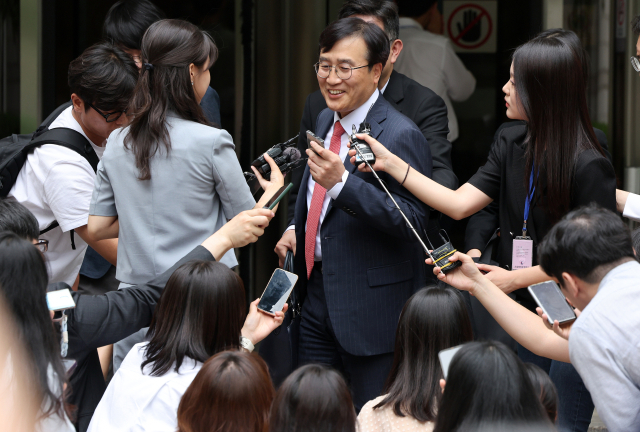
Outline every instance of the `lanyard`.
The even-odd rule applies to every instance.
[[[522,233],[522,237],[527,237],[527,222],[530,210],[530,206],[535,192],[535,187],[533,183],[534,181],[534,170],[532,165],[532,169],[530,177],[529,191],[530,191],[525,200],[524,215],[524,221]]]

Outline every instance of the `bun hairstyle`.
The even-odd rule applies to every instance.
[[[206,125],[210,125],[196,98],[190,75],[189,65],[193,64],[200,69],[208,70],[217,60],[218,50],[213,40],[208,34],[189,22],[181,20],[168,19],[156,22],[149,27],[142,40],[141,55],[144,65],[131,101],[131,110],[134,117],[124,141],[125,147],[132,150],[139,173],[139,180],[151,180],[150,159],[163,147],[167,154],[172,150],[166,119],[170,111],[181,118]]]

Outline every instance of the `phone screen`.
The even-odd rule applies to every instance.
[[[451,362],[454,356],[463,345],[458,346],[443,350],[438,353],[443,373],[443,376],[446,381],[447,378],[448,370]]]
[[[282,311],[284,305],[297,281],[298,277],[297,275],[280,269],[276,269],[273,274],[258,304],[257,308],[269,314],[275,314],[275,312]]]
[[[48,307],[50,311],[57,311],[75,308],[75,303],[69,289],[63,289],[61,290],[51,291],[46,294],[46,299]]]
[[[551,325],[556,320],[560,323],[567,322],[575,319],[576,315],[571,307],[567,302],[555,281],[549,281],[533,285],[527,288],[538,305],[544,312],[547,316]]]

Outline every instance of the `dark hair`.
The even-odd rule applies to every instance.
[[[270,432],[356,432],[356,415],[349,389],[340,374],[327,366],[315,364],[310,364],[297,369],[286,379],[278,390],[271,409]]]
[[[597,140],[590,120],[586,98],[586,77],[583,67],[584,58],[567,39],[566,36],[551,35],[544,37],[536,37],[518,48],[513,55],[514,78],[518,98],[528,119],[527,135],[524,142],[526,146],[526,156],[524,182],[526,191],[529,187],[530,175],[535,160],[536,185],[540,185],[540,177],[544,177],[546,188],[546,200],[545,204],[551,223],[559,220],[570,208],[573,189],[573,181],[576,161],[581,151],[594,150],[605,156]]]
[[[269,425],[269,411],[275,394],[266,363],[258,355],[235,351],[226,351],[217,354],[206,361],[182,397],[177,412],[178,432],[267,432]]]
[[[640,227],[638,228],[637,228],[631,232],[632,244],[635,254],[636,254],[636,258],[640,260]]]
[[[502,343],[494,341],[466,343],[454,356],[449,367],[446,385],[439,407],[434,432],[462,431],[477,425],[499,423],[523,423],[548,422],[547,417],[528,376],[523,363],[519,360],[515,353]]]
[[[161,376],[169,371],[174,364],[177,372],[186,356],[202,363],[218,352],[239,347],[240,332],[246,315],[244,286],[239,276],[223,264],[216,262],[194,260],[182,265],[172,274],[158,301],[147,336],[151,340],[146,348],[145,359],[141,366],[151,365],[151,376]]]
[[[0,198],[0,231],[10,231],[17,235],[21,238],[30,241],[38,239],[39,235],[39,224],[35,217],[27,208],[12,197]]]
[[[167,19],[159,21],[150,26],[142,40],[142,62],[152,64],[152,69],[143,69],[131,101],[132,112],[135,116],[131,123],[128,133],[124,140],[125,147],[133,150],[140,180],[149,180],[151,176],[150,160],[163,144],[167,154],[172,148],[166,119],[168,112],[172,111],[181,118],[206,125],[209,123],[196,99],[190,76],[189,67],[191,63],[200,68],[210,68],[217,59],[218,51],[216,45],[208,34],[187,21]]]
[[[538,366],[532,363],[525,363],[525,368],[527,372],[535,391],[539,391],[539,399],[549,418],[552,423],[555,423],[557,417],[558,403],[558,396],[556,388],[549,375]]]
[[[399,22],[398,9],[395,3],[391,0],[346,0],[338,14],[339,19],[347,18],[355,15],[370,16],[380,19],[383,25],[388,38],[392,40],[398,39],[399,35]]]
[[[366,59],[369,65],[368,69],[370,72],[374,65],[380,63],[384,67],[389,56],[390,50],[390,43],[388,38],[384,31],[374,24],[366,22],[359,18],[353,17],[336,20],[327,26],[320,36],[319,43],[319,52],[321,53],[330,51],[336,43],[346,38],[355,37],[362,37],[367,47]]]
[[[140,50],[143,36],[146,30],[154,23],[164,18],[163,12],[151,2],[147,0],[120,0],[113,5],[107,13],[103,26],[103,37],[113,43],[121,46],[127,49],[133,49]]]
[[[627,227],[618,215],[609,210],[599,207],[595,203],[569,212],[562,220],[552,227],[538,247],[538,261],[545,272],[562,283],[562,273],[566,272],[576,276],[588,283],[598,283],[611,268],[625,258],[635,258],[631,237]]]
[[[90,46],[77,58],[70,63],[68,71],[68,83],[72,94],[74,93],[85,102],[85,110],[89,109],[88,102],[105,111],[124,111],[128,106],[138,79],[139,71],[131,57],[113,44],[108,42],[103,42]]]
[[[634,17],[631,23],[633,33],[637,35],[640,35],[640,15],[639,15],[635,17]]]
[[[32,386],[37,392],[35,398],[39,407],[43,407],[43,417],[56,414],[63,418],[65,413],[70,414],[70,407],[64,405],[65,395],[64,387],[67,383],[66,373],[61,360],[59,341],[55,332],[46,301],[46,293],[48,281],[47,269],[43,256],[34,245],[14,233],[5,231],[0,233],[0,290],[12,315],[12,321],[17,332],[18,339],[24,344],[30,376],[34,381]],[[55,372],[55,377],[49,377],[49,367]]]
[[[392,405],[395,415],[402,417],[408,415],[421,422],[434,421],[437,413],[437,406],[442,394],[438,381],[443,377],[438,355],[440,351],[473,340],[471,324],[464,300],[457,290],[449,286],[442,288],[433,286],[422,289],[414,294],[406,303],[401,313],[396,333],[394,361],[386,383],[384,391],[387,395],[374,409]]]
[[[407,17],[419,17],[426,13],[438,0],[424,0],[420,1],[412,0],[396,0],[398,7],[398,12],[400,16]]]
[[[550,38],[556,38],[561,40],[569,46],[575,53],[578,57],[582,67],[585,83],[588,84],[589,78],[589,56],[580,39],[573,31],[567,30],[560,28],[554,28],[545,30],[536,35],[532,40],[536,40]]]

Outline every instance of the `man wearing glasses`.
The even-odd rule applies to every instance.
[[[88,236],[86,226],[88,219],[89,207],[94,185],[95,173],[91,165],[84,157],[72,150],[59,145],[44,144],[29,155],[9,193],[13,197],[35,215],[41,231],[55,227],[40,235],[41,248],[48,248],[47,254],[52,282],[64,282],[76,288],[78,273],[88,245],[114,265],[116,261],[117,240],[95,241]],[[92,150],[101,159],[107,139],[112,131],[128,124],[126,109],[138,76],[138,70],[130,56],[109,43],[100,43],[89,48],[70,64],[68,75],[72,105],[63,111],[48,128],[67,128],[77,131],[86,139]]]
[[[299,349],[299,363],[322,363],[331,365],[342,372],[350,383],[358,411],[368,401],[379,396],[393,359],[395,329],[403,306],[408,298],[425,283],[424,253],[399,212],[394,208],[383,190],[370,173],[361,173],[349,162],[347,142],[353,124],[357,127],[366,120],[371,126],[372,135],[395,151],[416,170],[430,177],[432,169],[431,153],[425,138],[414,123],[394,109],[377,88],[391,48],[384,31],[374,24],[352,17],[333,22],[321,33],[319,60],[315,67],[320,90],[328,107],[318,117],[315,134],[324,140],[324,147],[313,143],[307,151],[309,161],[303,175],[295,210],[295,267],[301,292],[306,294],[302,307]],[[420,231],[428,217],[428,208],[393,179],[381,172],[388,188],[414,226]]]

